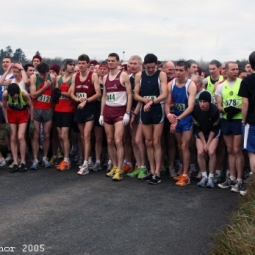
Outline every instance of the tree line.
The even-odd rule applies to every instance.
[[[1,49],[0,52],[0,58],[1,64],[4,57],[8,56],[12,57],[14,63],[15,62],[19,62],[23,64],[23,65],[27,63],[31,63],[31,60],[27,58],[25,54],[21,48],[19,48],[14,51],[11,47],[12,46],[8,46],[4,49]],[[63,59],[59,57],[51,58],[47,58],[43,57],[43,61],[50,65],[52,65],[56,64],[60,66],[62,65]],[[198,63],[206,73],[208,73],[208,69],[209,61],[205,61],[201,59],[197,61]],[[244,68],[245,66],[248,62],[248,60],[244,59],[240,60],[236,60],[239,66]],[[3,72],[2,64],[0,67],[0,74],[3,74],[4,70]],[[35,55],[41,55],[39,51],[37,51],[36,50]]]

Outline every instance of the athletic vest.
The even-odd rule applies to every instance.
[[[52,101],[51,103],[52,95],[52,89],[51,84],[47,89],[42,92],[42,93],[37,99],[33,99],[33,105],[35,109],[51,109],[52,107]],[[45,81],[40,78],[38,74],[36,74],[36,89],[37,91],[43,87]],[[51,82],[52,82],[50,74],[49,73],[47,79]]]
[[[22,79],[18,84],[15,79],[16,78],[12,79],[11,83],[16,83],[21,89],[25,90],[26,87],[24,82]]]
[[[134,99],[134,94],[135,80],[133,76],[132,77],[132,73],[129,77],[130,83],[131,83],[132,93],[133,100],[132,101],[132,108],[136,108],[138,102]]]
[[[75,94],[77,98],[82,98],[80,97],[87,98],[88,98],[96,94],[94,86],[92,82],[92,78],[93,72],[89,72],[85,81],[81,82],[80,79],[80,73],[77,73],[75,77]]]
[[[213,96],[214,94],[214,87],[215,83],[214,85],[211,81],[211,79],[209,75],[207,78],[207,86],[206,90],[212,94]],[[219,82],[224,80],[223,76],[221,75],[220,75],[218,80]]]
[[[107,75],[105,83],[106,99],[106,105],[113,107],[121,106],[125,106],[127,102],[127,97],[126,88],[122,85],[120,81],[120,77],[122,72],[119,72],[115,77],[113,80],[109,80],[109,74]]]
[[[186,81],[185,85],[181,87],[181,88],[176,85],[176,79],[174,79],[172,83],[172,95],[174,103],[174,114],[178,116],[180,115],[187,109],[188,105],[188,88],[191,82],[190,78]]]
[[[22,94],[22,90],[20,87],[20,90],[19,97],[15,100],[12,99],[10,95],[8,95],[8,107],[12,108],[10,109],[19,110],[23,110],[27,108],[28,107],[27,103],[23,98]]]
[[[228,86],[228,82],[226,80],[223,84],[222,96],[223,108],[225,108],[231,106],[238,108],[242,103],[242,97],[238,96],[238,94],[241,82],[241,79],[237,78],[233,86],[232,87]],[[234,116],[232,119],[242,119],[242,113],[241,111],[235,115]],[[222,116],[225,120],[227,118],[227,114],[225,113],[224,112]]]
[[[154,99],[155,99],[162,93],[161,90],[161,86],[159,76],[161,71],[159,70],[157,70],[153,75],[149,76],[147,75],[145,71],[142,71],[140,83],[140,95],[145,98]],[[161,102],[159,103],[163,103],[165,102]]]
[[[59,101],[58,104],[55,105],[55,111],[58,112],[74,112],[75,108],[75,103],[71,98],[64,96],[61,95],[60,99],[59,97]],[[58,87],[61,91],[62,92],[68,92],[72,82],[72,77],[65,83],[63,83],[63,78],[62,75],[58,81]]]

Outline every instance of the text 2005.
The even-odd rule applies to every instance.
[[[23,248],[22,252],[24,253],[35,252],[44,252],[45,250],[44,244],[30,244],[26,245],[28,244],[23,244],[22,248]]]

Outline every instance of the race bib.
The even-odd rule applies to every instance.
[[[144,96],[144,98],[154,100],[157,98],[155,95],[152,95],[148,96]]]
[[[117,100],[117,93],[108,93],[106,97],[106,100],[109,102],[113,102]]]
[[[85,93],[76,93],[76,97],[79,98],[83,98],[87,99],[87,94]]]
[[[37,101],[45,102],[46,103],[50,103],[51,99],[51,96],[45,95],[40,95],[37,99]]]
[[[178,103],[180,104],[177,103],[175,104],[174,105],[175,110],[181,111],[185,111],[186,107],[185,104]]]
[[[229,100],[224,100],[224,103],[225,107],[230,107],[230,106],[234,107],[238,107],[239,105],[239,100],[237,99],[231,99]]]

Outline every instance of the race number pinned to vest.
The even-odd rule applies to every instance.
[[[185,104],[180,103],[176,103],[175,105],[174,103],[174,108],[179,111],[185,111],[186,109],[186,108]]]
[[[79,98],[83,98],[87,99],[87,94],[85,93],[76,93],[76,97]]]
[[[117,100],[117,93],[107,93],[106,98],[107,101],[109,102],[113,102]]]
[[[37,100],[42,102],[49,103],[51,102],[51,96],[45,95],[40,95],[37,99]]]
[[[234,107],[238,107],[239,105],[239,100],[237,99],[230,99],[228,100],[224,100],[224,103],[225,107],[230,107],[230,106]]]

